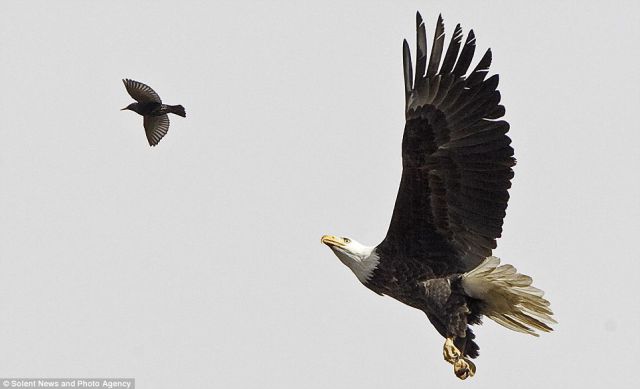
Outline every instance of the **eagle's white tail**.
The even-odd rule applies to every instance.
[[[549,309],[550,302],[543,298],[544,292],[532,286],[532,278],[526,275],[519,274],[513,266],[507,264],[500,266],[500,258],[489,256],[480,265],[462,276],[462,285],[465,291],[469,296],[483,301],[486,305],[483,313],[488,317],[503,326],[512,330],[538,336],[534,329],[546,332],[553,331],[549,324],[558,323],[552,318],[553,312]]]

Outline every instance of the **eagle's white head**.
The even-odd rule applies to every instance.
[[[325,235],[321,238],[321,242],[327,245],[346,266],[350,268],[359,280],[364,284],[371,278],[380,260],[379,256],[375,253],[375,247],[366,246],[350,238],[344,237],[338,237],[329,235]]]

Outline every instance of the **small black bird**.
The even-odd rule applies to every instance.
[[[128,92],[133,99],[138,102],[132,103],[121,110],[131,110],[143,116],[143,122],[147,138],[150,146],[156,146],[159,142],[167,133],[169,128],[170,122],[167,114],[172,113],[186,118],[186,113],[183,105],[170,105],[162,104],[162,100],[154,90],[148,86],[140,82],[128,79],[123,79],[124,84]]]

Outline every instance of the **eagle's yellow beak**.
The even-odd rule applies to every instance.
[[[334,246],[341,247],[345,247],[346,243],[343,238],[341,238],[329,235],[323,235],[321,239],[321,243],[325,244],[330,247]]]

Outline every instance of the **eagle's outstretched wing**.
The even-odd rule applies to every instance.
[[[158,103],[162,103],[162,101],[158,94],[150,87],[140,82],[128,79],[123,79],[123,82],[128,92],[133,99],[140,103],[147,103],[151,102]]]
[[[475,37],[473,31],[469,32],[461,51],[462,29],[457,25],[443,61],[444,27],[441,15],[438,19],[430,58],[427,57],[427,43],[424,23],[418,12],[417,17],[417,50],[414,80],[410,51],[405,39],[403,48],[406,103],[406,122],[402,145],[403,174],[391,222],[386,238],[380,246],[391,245],[408,253],[423,253],[430,262],[451,261],[452,250],[463,262],[449,265],[464,271],[475,267],[496,248],[496,238],[500,237],[515,163],[510,139],[506,134],[509,128],[508,123],[500,119],[506,112],[500,103],[497,74],[485,80],[491,60],[491,51],[488,50],[471,73],[466,75],[475,50]]]

